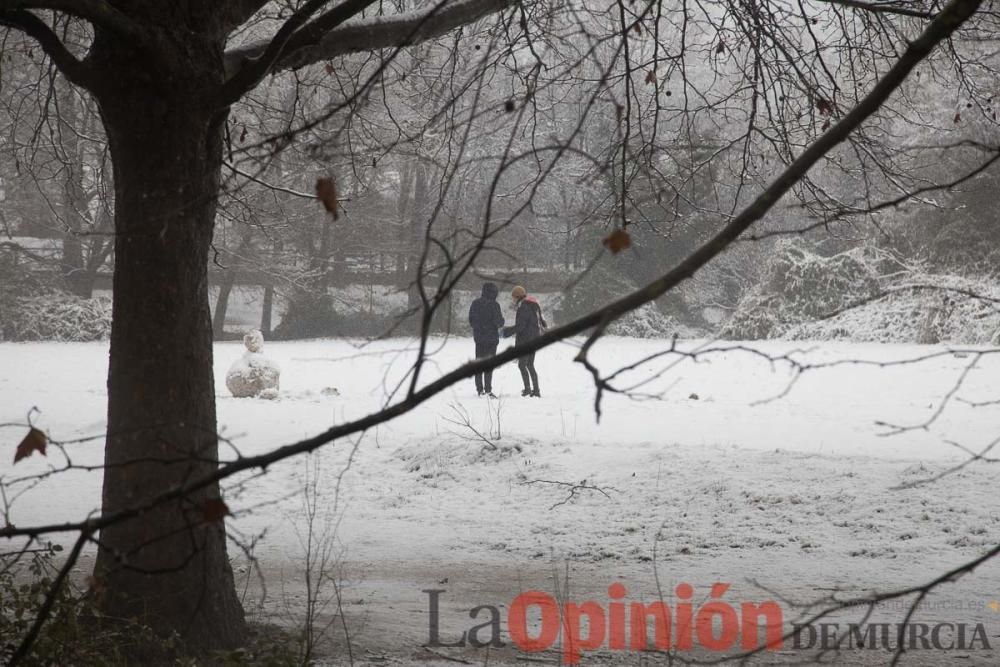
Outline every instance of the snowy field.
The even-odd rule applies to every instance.
[[[474,625],[468,611],[480,604],[505,609],[519,592],[535,588],[573,601],[608,601],[607,586],[624,583],[628,602],[670,597],[677,583],[692,584],[696,601],[707,601],[713,582],[730,583],[727,602],[779,600],[786,622],[795,618],[800,603],[915,585],[974,558],[1000,540],[999,467],[979,462],[932,481],[1000,437],[1000,356],[979,347],[955,355],[944,347],[832,344],[682,342],[679,349],[701,351],[697,359],[663,355],[620,378],[638,396],[605,395],[600,423],[595,420],[593,382],[574,358],[578,348],[569,343],[537,354],[543,399],[521,398],[518,370],[511,364],[498,370],[493,381],[501,396],[493,402],[476,397],[471,379],[356,441],[335,443],[313,457],[285,462],[260,475],[229,482],[225,497],[234,514],[230,552],[251,615],[296,625],[306,604],[307,482],[318,479],[312,543],[329,547],[331,579],[320,588],[322,626],[342,657],[347,634],[357,663],[484,664],[484,653],[470,648],[428,648],[428,589],[440,589],[440,639],[447,642]],[[219,421],[227,457],[263,452],[376,410],[389,399],[412,359],[412,342],[396,339],[362,346],[331,340],[266,344],[264,353],[282,365],[280,398],[273,401],[229,397],[224,372],[244,351],[240,342],[215,345]],[[29,408],[38,407],[34,422],[62,442],[100,434],[105,427],[107,344],[0,344],[0,425],[0,438],[11,454],[0,463],[6,481],[63,463],[58,451],[10,466]],[[993,650],[913,651],[902,664],[1000,664],[1000,565],[995,560],[928,597],[916,620],[985,625]],[[99,505],[100,474],[76,471],[56,476],[12,499],[8,520],[17,526],[78,519]],[[609,338],[595,346],[592,359],[607,373],[667,349],[670,342]],[[473,351],[470,339],[440,339],[432,347],[431,378],[467,360]],[[890,652],[862,649],[832,659],[836,664],[887,664]],[[100,438],[67,446],[76,464],[100,463]],[[635,664],[635,655],[606,650],[584,655],[584,663]],[[907,611],[903,603],[884,603],[874,611],[879,622],[900,622]],[[765,655],[764,663],[801,661],[807,653],[786,650]],[[507,647],[485,658],[501,662],[524,657]],[[338,590],[347,627],[332,623]],[[862,609],[835,617],[845,622],[860,620]],[[804,373],[780,358],[786,356],[810,367]],[[240,545],[251,550],[257,565],[250,568]],[[533,658],[556,661],[555,649]],[[87,553],[81,577],[93,561]]]

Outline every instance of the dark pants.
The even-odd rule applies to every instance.
[[[481,393],[485,390],[488,394],[492,392],[492,381],[493,369],[480,373],[476,373],[474,377],[477,392]],[[487,343],[475,342],[475,355],[477,359],[492,357],[496,354],[498,343]],[[484,376],[485,378],[485,387],[484,384]]]
[[[522,378],[524,389],[528,391],[532,391],[532,381],[535,393],[539,391],[538,376],[534,364],[535,353],[533,352],[518,358],[518,365]]]

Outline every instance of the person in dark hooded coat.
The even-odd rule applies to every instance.
[[[505,322],[497,299],[498,289],[494,283],[487,282],[483,284],[481,296],[474,300],[470,306],[468,318],[473,334],[475,345],[475,355],[477,359],[490,357],[495,355],[499,342],[500,334]],[[476,373],[474,379],[478,395],[485,393],[492,397],[492,370],[488,370],[483,373]]]

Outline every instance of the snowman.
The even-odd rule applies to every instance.
[[[260,330],[254,330],[244,335],[244,344],[247,350],[240,359],[236,360],[226,374],[226,385],[234,397],[255,397],[273,399],[278,397],[280,369],[279,365],[262,354],[264,340]]]

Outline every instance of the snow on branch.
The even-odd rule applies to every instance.
[[[372,4],[373,0],[346,0],[310,22],[312,15],[328,2],[325,0],[309,0],[282,25],[258,57],[245,61],[238,71],[228,78],[222,94],[225,104],[234,102],[251,89],[269,72],[273,69],[285,54],[294,52],[303,46],[313,44],[322,38],[324,33],[340,25]]]
[[[391,15],[349,20],[314,37],[309,24],[302,28],[302,44],[292,38],[279,59],[274,63],[272,70],[295,69],[324,60],[355,52],[406,46],[420,43],[514,5],[514,0],[442,0],[430,7]],[[271,43],[270,39],[253,43],[228,51],[225,56],[226,71],[231,78],[249,61],[263,57]]]
[[[865,2],[858,0],[818,0],[821,2],[849,7],[870,12],[892,14],[928,19],[935,17],[934,12],[911,8],[899,3],[885,2]]]

